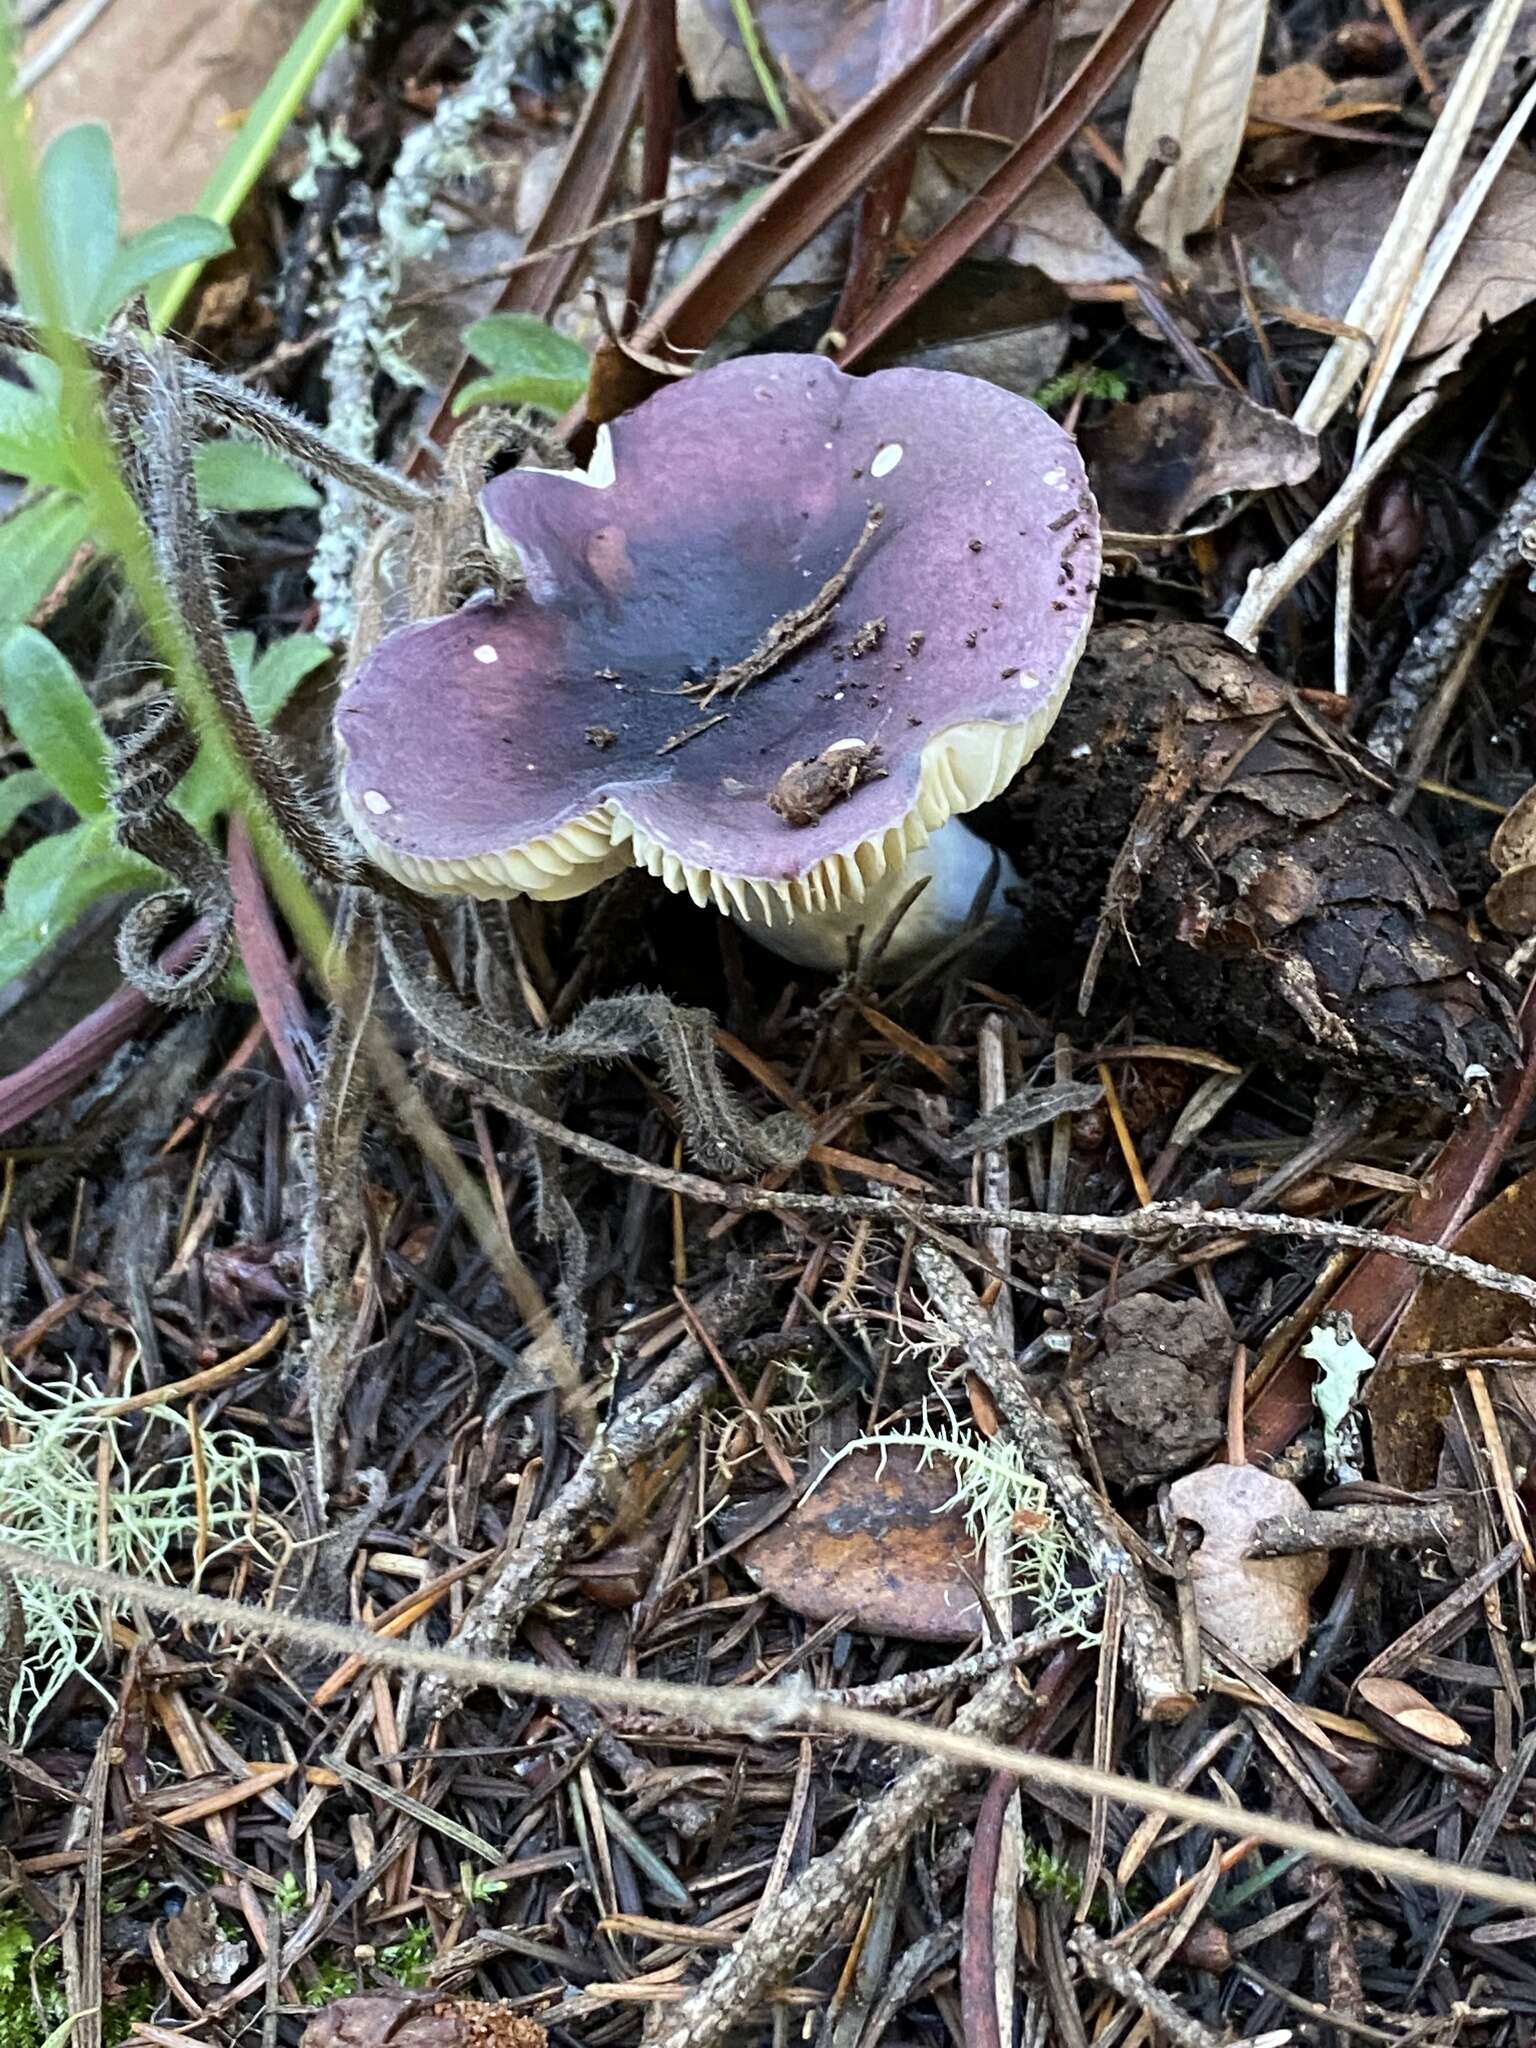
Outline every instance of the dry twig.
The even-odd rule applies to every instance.
[[[1536,1306],[1536,1280],[1415,1239],[1335,1220],[1221,1208],[1206,1209],[1184,1202],[1157,1203],[1126,1214],[1068,1214],[889,1198],[816,1195],[717,1183],[699,1175],[654,1165],[602,1140],[575,1132],[456,1068],[431,1059],[426,1064],[552,1141],[626,1176],[648,1181],[683,1196],[732,1210],[825,1216],[841,1221],[866,1217],[892,1225],[931,1225],[951,1229],[990,1225],[1049,1242],[1101,1236],[1144,1242],[1192,1236],[1264,1236],[1382,1254],[1430,1272],[1449,1275]]]
[[[333,1657],[357,1657],[368,1666],[506,1690],[521,1695],[647,1711],[760,1740],[810,1728],[898,1745],[981,1769],[1011,1772],[1023,1781],[1111,1799],[1225,1834],[1241,1828],[1252,1841],[1295,1850],[1336,1866],[1536,1913],[1536,1883],[1444,1861],[1379,1841],[1360,1841],[1158,1785],[1129,1779],[972,1733],[830,1704],[811,1690],[791,1685],[747,1689],[696,1686],[583,1671],[570,1672],[504,1658],[468,1657],[446,1650],[388,1639],[365,1630],[196,1592],[67,1561],[19,1544],[0,1543],[0,1568],[199,1626],[232,1631],[240,1641],[268,1639]],[[1519,1553],[1512,1544],[1487,1569],[1493,1575],[1509,1570]],[[1469,1585],[1475,1601],[1494,1579],[1482,1573]]]
[[[917,1266],[941,1319],[950,1330],[996,1401],[1006,1432],[1030,1469],[1045,1483],[1055,1509],[1095,1576],[1106,1584],[1117,1579],[1123,1592],[1124,1654],[1136,1684],[1142,1713],[1151,1720],[1180,1720],[1195,1705],[1183,1680],[1182,1660],[1176,1635],[1148,1591],[1144,1573],[1125,1540],[1116,1518],[1083,1477],[1062,1434],[1030,1392],[1011,1352],[1001,1343],[955,1262],[935,1246],[923,1243],[916,1252]]]

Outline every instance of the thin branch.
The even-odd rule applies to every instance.
[[[963,1787],[968,1772],[950,1760],[930,1756],[911,1766],[860,1813],[834,1847],[810,1863],[756,1917],[746,1933],[685,1998],[662,2017],[652,2037],[652,2048],[710,2048],[738,2032],[774,1985],[789,1978],[803,1953],[840,1922],[856,1899],[866,1896],[870,1882]],[[1031,1702],[1008,1671],[995,1674],[956,1717],[955,1732],[999,1737],[1023,1719]]]
[[[1226,636],[1251,651],[1257,644],[1259,633],[1276,608],[1314,567],[1356,517],[1380,475],[1392,464],[1406,441],[1433,409],[1438,394],[1426,391],[1410,402],[1365,456],[1349,472],[1334,495],[1275,564],[1254,573],[1226,628]]]
[[[1106,1585],[1118,1580],[1122,1598],[1124,1655],[1134,1678],[1143,1716],[1156,1721],[1180,1720],[1195,1704],[1185,1685],[1180,1645],[1172,1626],[1150,1595],[1143,1569],[1131,1551],[1116,1517],[1084,1478],[1062,1434],[1031,1393],[1011,1349],[1002,1342],[955,1262],[935,1246],[922,1244],[915,1260],[941,1322],[951,1333],[997,1404],[1004,1432],[1027,1467],[1044,1483],[1055,1512],[1096,1578]]]
[[[991,1226],[1050,1241],[1102,1236],[1149,1243],[1192,1236],[1257,1235],[1383,1254],[1435,1273],[1451,1275],[1492,1292],[1511,1295],[1536,1308],[1536,1280],[1415,1239],[1334,1220],[1222,1208],[1202,1209],[1188,1203],[1159,1203],[1122,1215],[1056,1213],[1014,1209],[995,1211],[980,1205],[920,1202],[901,1197],[822,1196],[718,1183],[696,1174],[659,1167],[605,1142],[576,1132],[496,1091],[474,1076],[431,1059],[426,1064],[544,1136],[616,1172],[653,1183],[683,1196],[731,1210],[825,1216],[838,1222],[865,1217],[895,1225],[933,1225],[947,1229]]]
[[[1489,1870],[1465,1867],[1378,1841],[1359,1841],[1242,1808],[962,1732],[829,1703],[808,1687],[786,1684],[755,1688],[700,1686],[557,1668],[499,1658],[459,1656],[452,1651],[382,1637],[363,1629],[269,1609],[61,1559],[24,1545],[2,1542],[0,1570],[141,1608],[187,1625],[230,1630],[240,1641],[265,1640],[336,1658],[357,1657],[363,1666],[423,1676],[442,1674],[461,1684],[488,1687],[535,1699],[573,1700],[703,1723],[715,1729],[764,1740],[809,1730],[841,1734],[949,1759],[967,1767],[1012,1772],[1024,1782],[1109,1799],[1226,1835],[1237,1833],[1344,1868],[1536,1913],[1536,1884]],[[1512,1545],[1501,1561],[1507,1571],[1518,1554]]]

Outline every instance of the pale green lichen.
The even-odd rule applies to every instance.
[[[584,58],[595,58],[607,33],[607,9],[589,4],[572,9],[556,0],[513,0],[462,31],[477,55],[463,85],[440,100],[431,120],[406,138],[377,204],[377,235],[353,234],[342,249],[335,333],[326,370],[332,395],[329,433],[350,452],[372,457],[377,439],[371,389],[378,370],[407,385],[418,381],[402,355],[389,318],[403,268],[439,255],[448,237],[435,209],[443,190],[480,170],[476,138],[489,119],[512,114],[512,84],[533,51],[548,41],[557,26],[575,38],[580,74]],[[367,534],[363,513],[351,492],[328,484],[311,579],[320,610],[319,633],[337,644],[348,636],[353,616],[353,576]]]
[[[264,1466],[288,1454],[262,1448],[233,1429],[200,1429],[194,1449],[189,1421],[167,1404],[148,1419],[114,1417],[111,1404],[69,1379],[50,1385],[10,1378],[0,1381],[0,1541],[42,1550],[55,1557],[167,1583],[202,1535],[211,1561],[233,1541],[251,1536]],[[42,1710],[73,1677],[82,1676],[107,1698],[111,1697],[89,1668],[102,1649],[103,1607],[93,1596],[17,1576],[16,1589],[25,1633],[3,1717],[9,1741],[24,1745]],[[164,1449],[147,1465],[142,1442],[130,1465],[127,1433],[158,1432]],[[197,1469],[202,1470],[205,1516],[199,1521]]]

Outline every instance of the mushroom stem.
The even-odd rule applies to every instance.
[[[796,964],[837,973],[847,965],[847,938],[862,927],[867,941],[916,882],[926,879],[928,885],[906,910],[883,953],[877,971],[880,979],[899,979],[963,931],[995,861],[996,878],[985,908],[985,919],[1016,925],[1019,917],[1002,892],[1019,879],[1006,857],[978,837],[960,818],[951,818],[901,864],[867,887],[862,900],[817,912],[789,912],[776,903],[771,918],[732,913],[733,921],[761,943]]]

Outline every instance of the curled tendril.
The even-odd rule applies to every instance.
[[[471,1008],[441,980],[427,960],[412,920],[393,905],[384,905],[380,920],[384,954],[396,991],[415,1022],[429,1039],[480,1071],[533,1080],[643,1054],[657,1058],[676,1097],[686,1140],[695,1157],[715,1171],[735,1172],[747,1167],[789,1168],[804,1158],[812,1138],[803,1120],[789,1112],[760,1119],[748,1111],[721,1075],[714,1042],[714,1019],[708,1011],[679,1005],[660,992],[638,991],[590,1002],[562,1032],[543,1035],[520,1029]]]
[[[110,786],[115,836],[121,845],[163,869],[174,885],[133,905],[119,928],[116,954],[125,977],[152,1003],[178,1007],[209,1001],[229,962],[233,945],[233,898],[222,863],[193,827],[171,806],[170,795],[195,758],[196,744],[173,699],[159,696],[138,707],[116,741]],[[167,971],[155,957],[157,943],[173,920],[189,911],[208,925],[206,941],[194,960],[178,972]]]

